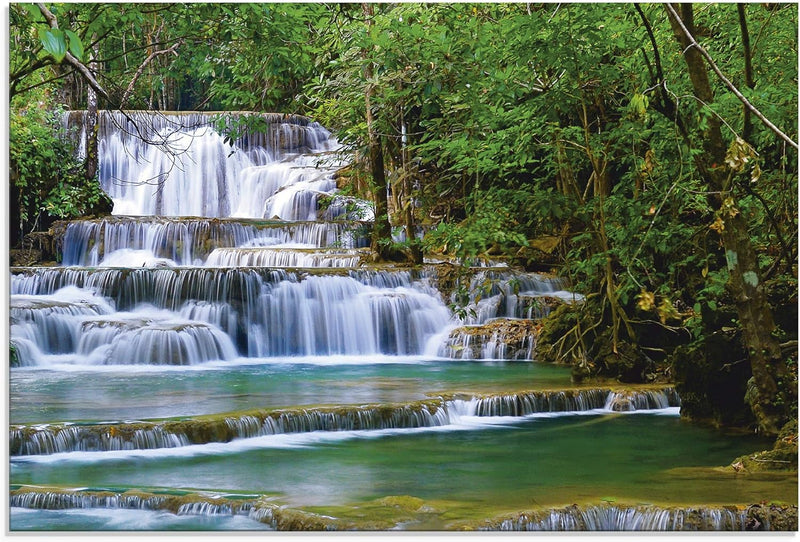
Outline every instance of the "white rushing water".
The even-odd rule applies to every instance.
[[[301,117],[283,117],[276,115],[250,115],[254,120],[263,120],[264,133],[249,131],[232,141],[217,130],[214,113],[178,113],[116,112],[103,111],[100,115],[99,148],[99,173],[101,185],[113,200],[115,215],[270,218],[275,217],[285,220],[314,220],[312,200],[335,189],[334,172],[347,163],[336,153],[341,147],[326,129]]]
[[[218,130],[215,114],[189,113],[101,112],[99,133],[100,183],[114,201],[114,217],[71,222],[63,236],[63,267],[12,275],[11,339],[19,366],[192,365],[258,358],[362,356],[439,356],[439,346],[456,322],[446,302],[423,274],[384,270],[330,274],[286,273],[287,268],[355,270],[365,259],[371,210],[366,202],[337,195],[336,171],[350,161],[334,137],[323,126],[302,117],[254,114],[249,119],[262,122],[261,131],[246,129],[230,140]],[[500,316],[529,318],[542,314],[532,299],[540,295],[561,296],[559,281],[507,272],[481,271],[472,282],[491,285],[473,300],[475,316],[465,323],[479,324]],[[103,300],[102,312],[73,295],[77,292]],[[500,339],[487,356],[505,357]],[[80,124],[81,114],[72,113],[68,122]]]

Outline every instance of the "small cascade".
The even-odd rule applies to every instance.
[[[159,510],[165,508],[167,497],[161,496],[142,497],[138,495],[130,495],[116,494],[104,492],[99,494],[83,492],[41,491],[27,490],[25,491],[12,491],[9,503],[10,507],[18,507],[32,509],[54,510],[69,509],[102,508],[112,508],[146,510]]]
[[[79,451],[109,451],[168,448],[290,433],[304,433],[316,431],[342,431],[425,428],[458,424],[463,417],[520,417],[540,413],[566,413],[602,409],[622,392],[632,398],[628,411],[662,409],[679,405],[679,399],[673,388],[621,392],[605,389],[550,391],[529,391],[510,394],[463,398],[440,398],[406,404],[324,407],[254,412],[247,414],[209,419],[111,424],[58,424],[27,426],[11,426],[9,451],[12,456],[39,455]]]
[[[498,526],[485,530],[520,531],[745,531],[748,524],[748,510],[741,510],[734,507],[670,508],[662,508],[655,506],[623,506],[607,505],[582,507],[575,505],[560,509],[545,510],[537,513],[520,515],[516,518],[503,520]]]
[[[329,249],[325,250],[311,249],[288,249],[281,247],[259,247],[255,248],[223,248],[215,249],[208,257],[206,265],[212,267],[264,267],[317,268],[349,268],[359,266],[366,253],[362,250],[352,249]]]
[[[110,255],[123,250],[139,251],[153,259],[162,259],[180,266],[201,265],[215,249],[272,247],[277,245],[313,248],[335,247],[345,249],[365,247],[369,245],[369,227],[366,223],[348,222],[301,222],[291,223],[248,220],[154,217],[109,217],[104,219],[73,221],[65,226],[63,236],[55,241],[62,247],[63,266],[112,266],[121,262],[130,267],[141,267],[141,261],[109,260]]]
[[[237,357],[237,351],[229,336],[217,328],[207,323],[176,319],[171,315],[164,319],[159,319],[137,313],[118,313],[115,320],[88,320],[81,325],[81,336],[77,351],[78,356],[84,356],[92,363],[119,365],[140,364],[173,365],[190,365],[215,360],[230,360]]]
[[[244,515],[249,516],[254,509],[253,499],[236,499],[217,496],[204,496],[195,494],[179,495],[159,495],[142,492],[130,493],[84,490],[73,491],[65,490],[49,490],[34,488],[20,488],[11,492],[9,504],[12,507],[46,510],[87,509],[98,508],[161,511],[184,515],[206,516],[211,515]]]
[[[538,332],[538,324],[532,320],[510,319],[495,319],[481,326],[464,326],[451,330],[448,337],[439,348],[438,352],[440,356],[455,359],[493,359],[516,360],[532,360]]]
[[[562,278],[544,276],[533,273],[519,273],[505,269],[487,269],[475,272],[470,281],[470,304],[466,307],[467,315],[462,322],[467,325],[475,325],[484,324],[495,318],[511,318],[540,319],[549,313],[549,304],[543,298],[556,298],[564,302],[572,302],[580,300],[580,295],[565,291],[566,283]]]
[[[461,414],[477,416],[522,416],[545,412],[575,412],[602,409],[612,411],[609,405],[614,405],[616,396],[624,395],[630,398],[625,408],[613,408],[617,412],[631,412],[639,410],[650,410],[663,409],[680,406],[680,398],[672,386],[661,389],[647,390],[627,390],[622,392],[605,389],[589,389],[546,391],[531,391],[508,394],[499,394],[473,398],[463,404]]]
[[[265,323],[264,340],[250,340],[249,351],[258,356],[356,354],[390,353],[414,355],[423,353],[427,340],[438,332],[449,322],[450,313],[440,300],[425,293],[407,287],[379,288],[363,285],[350,277],[328,276],[310,276],[299,282],[284,281],[278,284],[261,298],[259,320]]]
[[[154,364],[187,365],[214,360],[230,360],[238,355],[231,338],[221,330],[207,323],[177,317],[172,312],[143,307],[134,312],[115,312],[113,303],[99,296],[91,289],[82,289],[70,284],[47,295],[31,295],[17,294],[11,296],[11,324],[12,341],[18,348],[18,365],[25,366],[46,363],[46,358],[56,356],[58,361],[92,365],[101,364]]]
[[[668,408],[674,406],[679,406],[680,401],[676,391],[672,388],[666,388],[662,390],[616,391],[609,393],[604,408],[611,411],[620,412],[625,412],[637,410],[659,409]]]
[[[88,318],[110,315],[114,308],[104,299],[95,295],[90,291],[82,290],[73,286],[68,286],[50,295],[16,295],[11,297],[10,306],[10,318],[12,341],[19,349],[19,365],[34,365],[41,351],[60,355],[74,350],[79,339],[78,330],[82,321]]]

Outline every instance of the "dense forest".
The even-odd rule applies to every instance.
[[[10,9],[10,234],[12,246],[23,246],[26,235],[49,228],[54,220],[110,212],[109,200],[98,187],[96,130],[88,130],[83,160],[75,159],[76,140],[63,133],[64,110],[109,110],[254,111],[306,115],[332,130],[357,160],[339,175],[341,191],[373,202],[376,217],[371,244],[374,260],[420,264],[424,255],[449,258],[462,264],[485,258],[566,277],[586,302],[559,307],[546,321],[537,349],[539,359],[570,364],[575,379],[612,378],[625,382],[672,381],[682,395],[682,416],[776,435],[797,417],[797,131],[798,7],[792,3],[730,4],[418,4],[153,4],[11,4]],[[393,241],[392,233],[403,231],[405,242]]]

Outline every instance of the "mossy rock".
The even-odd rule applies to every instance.
[[[737,472],[745,472],[785,471],[798,472],[798,421],[794,419],[786,423],[781,430],[772,449],[758,452],[736,458],[731,464],[731,468]]]
[[[631,383],[644,382],[646,374],[652,370],[652,362],[644,356],[640,350],[626,341],[619,341],[614,345],[610,329],[596,338],[591,349],[591,356],[594,361],[600,375],[615,378],[622,382]]]

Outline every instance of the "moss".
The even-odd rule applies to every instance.
[[[337,519],[333,517],[291,508],[275,507],[272,511],[272,522],[278,531],[328,531],[353,530],[357,528],[354,524]]]

